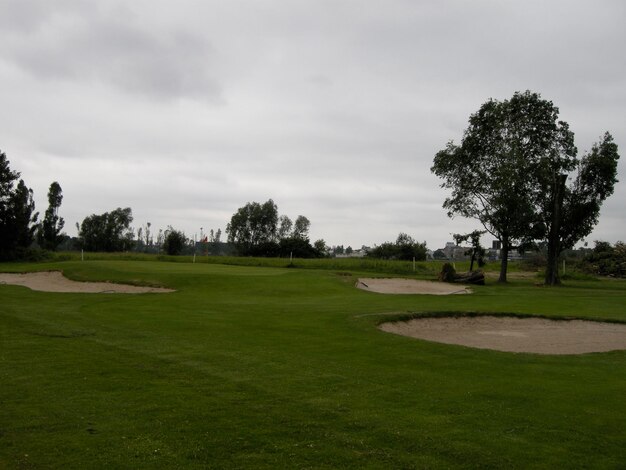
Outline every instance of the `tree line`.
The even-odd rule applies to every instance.
[[[35,210],[35,206],[32,189],[27,187],[19,172],[10,170],[10,163],[4,152],[0,152],[0,260],[10,260],[28,257],[28,251],[35,241],[43,248],[53,250],[64,240],[61,232],[64,226],[64,220],[57,214],[63,198],[61,187],[57,182],[53,182],[50,186],[48,194],[48,207],[41,222],[39,222],[39,215]]]
[[[237,210],[233,215],[226,228],[228,240],[236,249],[239,255],[247,256],[284,257],[311,258],[326,256],[326,242],[322,239],[318,240],[311,244],[309,237],[310,221],[306,216],[300,215],[293,221],[286,215],[279,215],[278,208],[274,200],[270,199],[263,203],[249,202]]]
[[[515,92],[511,99],[500,101],[490,99],[472,114],[459,146],[452,141],[435,155],[431,171],[443,180],[442,187],[452,191],[442,204],[451,218],[458,215],[478,220],[484,230],[454,236],[456,241],[470,243],[471,264],[483,262],[484,251],[479,240],[482,233],[489,233],[501,242],[500,283],[507,280],[508,255],[512,249],[527,250],[547,247],[546,285],[559,284],[558,260],[561,254],[591,233],[598,221],[601,205],[613,192],[617,179],[618,148],[608,131],[580,159],[574,141],[574,134],[567,123],[559,119],[559,109],[535,92]],[[58,214],[63,198],[61,187],[57,182],[51,183],[48,194],[48,207],[41,222],[35,208],[32,191],[17,172],[11,170],[5,154],[0,152],[0,260],[20,258],[35,243],[43,249],[54,250],[68,237],[62,233],[65,221]],[[264,203],[248,202],[233,214],[226,228],[227,242],[240,256],[261,256],[309,258],[327,256],[330,250],[323,239],[311,243],[309,236],[310,220],[301,214],[294,221],[286,215],[279,215],[277,204],[270,199]],[[165,231],[159,230],[155,244],[150,222],[137,230],[137,238],[131,225],[133,218],[131,208],[118,208],[112,211],[88,216],[77,226],[79,247],[91,251],[128,251],[134,248],[149,251],[155,247],[177,255],[186,249],[196,251],[196,241],[170,226]],[[395,242],[386,242],[370,250],[368,256],[389,259],[423,260],[426,256],[426,244],[417,242],[407,234],[400,233]],[[202,252],[215,251],[223,245],[220,230],[201,240]]]

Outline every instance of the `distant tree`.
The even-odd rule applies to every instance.
[[[143,248],[144,243],[143,242],[143,227],[140,226],[137,230],[137,235],[136,250],[139,251]]]
[[[384,242],[383,244],[377,245],[368,253],[368,257],[372,258],[381,259],[396,259],[398,254],[396,249],[396,245],[391,242]]]
[[[15,183],[20,176],[20,173],[11,170],[5,153],[0,152],[0,260],[12,259],[17,256],[18,247],[25,248],[24,243],[28,242],[28,223],[32,220],[32,216],[26,214],[29,204],[29,193],[22,180],[18,185],[19,191],[15,187]],[[24,228],[26,218],[28,221]]]
[[[434,251],[433,255],[433,259],[438,260],[443,260],[447,259],[447,257],[443,249],[438,249]]]
[[[412,260],[414,258],[421,261],[426,259],[426,244],[416,242],[412,237],[405,233],[400,233],[396,239],[395,243],[387,242],[375,247],[368,252],[367,256],[372,258],[385,259]]]
[[[353,252],[353,248],[350,246],[349,246],[345,249],[345,253],[348,255],[352,254]]]
[[[280,249],[279,256],[284,257],[288,257],[292,256],[296,258],[316,258],[324,256],[308,242],[308,239],[293,237],[281,239],[279,245]]]
[[[453,192],[444,202],[443,206],[450,217],[457,215],[477,219],[485,229],[502,243],[502,256],[499,282],[507,282],[508,255],[513,243],[529,237],[529,227],[533,227],[536,218],[534,208],[537,182],[534,176],[544,161],[549,160],[554,164],[556,170],[569,168],[574,160],[576,151],[568,124],[558,120],[558,109],[550,101],[542,100],[538,94],[527,91],[523,93],[516,92],[511,99],[500,102],[491,99],[482,105],[478,112],[470,116],[468,127],[459,146],[451,142],[435,156],[432,172],[443,180],[442,187],[449,189]]]
[[[313,246],[317,252],[321,254],[322,256],[326,256],[328,251],[328,248],[325,241],[323,239],[319,239],[314,242]]]
[[[228,235],[228,242],[233,244],[241,255],[255,255],[259,256],[266,252],[269,257],[271,252],[276,251],[277,247],[278,217],[277,205],[270,199],[263,204],[256,202],[248,203],[244,206],[238,209],[227,226],[226,231]]]
[[[486,252],[480,241],[481,236],[487,232],[476,230],[467,234],[454,234],[453,237],[457,245],[460,245],[468,241],[470,242],[470,248],[464,253],[470,256],[470,271],[473,271],[474,262],[477,260],[479,267],[485,266],[485,262],[484,260]]]
[[[49,186],[48,197],[48,207],[45,213],[44,218],[38,229],[37,237],[39,245],[43,248],[54,251],[63,240],[61,233],[65,223],[63,218],[59,217],[58,211],[63,199],[62,190],[58,182],[54,182]]]
[[[32,189],[28,188],[24,182],[24,180],[20,180],[18,184],[14,195],[13,206],[17,232],[17,246],[24,249],[29,247],[34,241],[37,225],[38,213],[35,213],[35,206]]]
[[[281,215],[279,218],[278,239],[284,239],[289,237],[293,227],[293,223],[289,217],[285,215]]]
[[[187,241],[187,238],[183,232],[175,230],[170,225],[165,232],[163,247],[165,251],[168,255],[179,255],[183,250]]]
[[[216,230],[211,229],[208,240],[211,254],[219,254],[221,250],[221,237],[222,233],[220,228]]]
[[[621,278],[626,277],[626,244],[618,241],[613,247],[609,242],[600,241],[596,241],[594,249],[583,257],[581,264],[583,270],[595,275],[617,277]]]
[[[308,240],[308,235],[310,227],[310,222],[308,218],[302,215],[299,215],[296,220],[294,224],[292,235],[293,238],[304,239]]]
[[[153,239],[152,238],[150,228],[151,230],[151,223],[147,222],[144,228],[145,241],[145,245],[150,247],[153,243]]]
[[[417,260],[426,260],[426,243],[417,243],[412,237],[405,233],[400,233],[397,238],[395,243],[397,254],[397,258],[401,260],[411,260],[414,258]]]
[[[118,209],[98,215],[94,214],[85,218],[81,224],[79,236],[82,240],[85,249],[91,251],[112,252],[129,250],[132,246],[134,237],[130,224],[133,220],[131,208]]]

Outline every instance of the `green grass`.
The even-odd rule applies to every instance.
[[[505,353],[426,342],[384,333],[375,328],[386,314],[485,312],[584,318],[626,322],[626,281],[571,280],[562,288],[534,287],[534,279],[477,287],[471,296],[396,296],[375,294],[353,289],[359,271],[373,273],[374,267],[358,264],[324,265],[322,269],[286,269],[278,262],[272,267],[236,266],[204,263],[160,262],[147,258],[135,261],[112,259],[0,265],[0,271],[63,269],[68,277],[79,280],[107,280],[173,287],[176,293],[135,295],[42,293],[15,286],[0,286],[0,468],[430,468],[434,467],[527,468],[621,468],[626,460],[626,351],[562,357]],[[425,270],[416,277],[429,277]]]

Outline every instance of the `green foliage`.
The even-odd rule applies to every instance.
[[[444,263],[442,267],[441,271],[439,275],[439,280],[443,282],[447,282],[450,283],[454,282],[456,273],[456,271],[454,267],[451,263]]]
[[[6,260],[15,259],[24,254],[33,242],[38,214],[34,212],[35,208],[32,190],[27,187],[23,179],[14,186],[21,173],[10,170],[9,163],[4,153],[0,151],[0,260]]]
[[[49,205],[42,222],[38,229],[37,237],[39,245],[45,249],[55,251],[64,238],[61,234],[65,222],[63,218],[59,217],[58,211],[63,199],[62,190],[58,182],[53,182],[50,186],[48,194],[48,201]]]
[[[308,239],[308,235],[310,227],[310,223],[309,219],[302,215],[299,215],[296,220],[293,227],[293,231],[291,235],[292,238],[303,239],[301,240]]]
[[[535,177],[537,181],[535,194],[537,207],[536,211],[539,222],[536,226],[536,231],[530,235],[546,241],[548,250],[545,283],[549,285],[559,284],[558,265],[559,257],[564,250],[570,249],[579,241],[591,233],[598,220],[603,201],[613,193],[614,186],[617,181],[618,148],[608,131],[599,143],[594,144],[591,151],[579,161],[575,159],[565,160],[559,154],[547,156],[539,167]],[[571,185],[566,184],[568,173],[577,167],[577,173]]]
[[[16,233],[16,239],[17,247],[22,248],[28,248],[33,243],[37,225],[38,213],[35,213],[35,206],[32,189],[26,187],[25,181],[21,179],[18,184],[14,194],[12,207]]]
[[[238,209],[236,213],[231,217],[230,223],[226,226],[226,231],[228,235],[228,242],[235,245],[240,254],[246,256],[262,255],[266,254],[271,257],[271,250],[267,251],[271,244],[277,242],[278,216],[277,206],[271,198],[263,204],[256,202],[250,202]]]
[[[581,262],[582,269],[587,272],[595,275],[617,277],[626,277],[626,243],[618,242],[612,247],[609,242],[596,241],[595,246],[591,253],[585,256]]]
[[[421,243],[417,242],[411,237],[405,233],[400,233],[394,243],[386,242],[370,250],[367,256],[371,258],[384,259],[393,260],[393,259],[410,261],[414,259],[418,261],[422,261],[426,259],[426,242]]]
[[[132,249],[134,236],[129,224],[133,221],[131,208],[118,208],[110,212],[106,212],[100,215],[92,215],[85,218],[80,226],[79,236],[82,241],[84,249],[88,251],[106,252],[126,251]]]
[[[187,242],[187,238],[183,232],[176,230],[169,226],[165,233],[163,247],[165,251],[168,255],[177,255],[181,254]]]
[[[325,240],[321,239],[319,239],[314,242],[313,246],[314,248],[320,256],[327,256],[328,254],[329,249],[327,245],[326,244]]]
[[[279,256],[284,257],[309,258],[317,258],[321,257],[325,254],[310,244],[308,238],[294,237],[282,239],[279,244],[280,248]]]
[[[582,158],[578,164],[575,178],[572,186],[566,188],[563,211],[563,218],[560,232],[561,250],[571,249],[578,242],[590,234],[597,223],[602,203],[614,192],[614,187],[617,182],[618,148],[610,134],[606,132],[601,141],[593,145],[591,151]]]
[[[321,257],[322,253],[311,245],[308,236],[310,222],[305,216],[299,215],[294,225],[289,217],[283,215],[279,217],[276,204],[271,199],[263,204],[256,202],[248,203],[234,214],[226,228],[229,243],[233,244],[236,248],[238,253],[243,256],[272,257],[285,257],[294,256],[304,258]]]
[[[475,230],[473,232],[466,234],[454,234],[453,237],[457,245],[461,245],[469,240],[471,247],[464,254],[470,256],[470,271],[473,271],[474,262],[477,261],[479,267],[483,267],[486,263],[485,259],[486,251],[480,242],[481,236],[487,232],[483,231]]]
[[[558,109],[550,101],[542,100],[538,94],[527,91],[523,93],[516,92],[510,100],[496,101],[491,99],[482,105],[478,112],[470,116],[469,125],[465,132],[460,147],[450,142],[445,149],[437,153],[431,171],[443,180],[442,186],[452,192],[443,205],[449,216],[459,215],[479,220],[486,230],[502,242],[502,259],[500,281],[506,282],[507,256],[514,241],[526,238],[535,218],[533,194],[536,190],[536,183],[531,176],[535,174],[540,163],[546,160],[569,167],[572,163],[576,150],[573,146],[573,136],[567,124],[558,120]]]

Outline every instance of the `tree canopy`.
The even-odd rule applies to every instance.
[[[240,255],[249,256],[292,256],[306,258],[324,256],[317,249],[310,244],[308,232],[310,227],[310,220],[302,215],[298,216],[294,224],[289,217],[282,214],[279,218],[277,206],[271,198],[264,203],[249,202],[234,213],[226,229],[228,236],[228,242],[233,244]]]
[[[5,153],[0,151],[0,260],[12,259],[18,257],[20,253],[29,248],[33,241],[38,215],[35,211],[35,207],[32,190],[26,186],[25,181],[20,179],[16,187],[15,183],[21,174],[11,170]]]
[[[572,165],[565,166],[556,164],[547,164],[541,167],[536,179],[538,188],[536,206],[538,238],[547,241],[548,254],[545,284],[552,285],[560,284],[558,269],[558,259],[563,251],[574,247],[576,243],[591,233],[598,220],[602,204],[612,193],[617,182],[618,148],[610,134],[606,132],[599,142],[594,144],[591,150],[579,160],[575,160]],[[576,172],[570,175],[572,169]],[[569,178],[571,183],[567,184]]]
[[[244,255],[261,254],[257,252],[262,249],[263,245],[277,241],[278,215],[278,210],[276,205],[272,199],[270,199],[262,204],[255,202],[250,202],[238,209],[227,226],[226,231],[228,235],[228,242],[234,244],[239,252]]]
[[[400,233],[396,239],[395,243],[387,242],[375,247],[368,252],[368,257],[383,259],[414,260],[413,259],[420,261],[426,259],[426,242],[420,243],[415,241],[412,237],[405,233]]]
[[[515,92],[511,99],[502,101],[488,100],[476,113],[471,115],[460,145],[449,142],[445,149],[437,153],[431,171],[443,180],[442,187],[451,190],[451,196],[446,198],[443,205],[450,217],[457,215],[477,219],[489,233],[502,242],[502,260],[499,281],[506,282],[508,253],[515,243],[529,238],[529,227],[534,227],[536,222],[537,178],[541,168],[549,166],[549,171],[563,171],[574,166],[576,151],[568,124],[558,120],[558,109],[549,101],[543,100],[536,92]]]
[[[187,241],[187,238],[184,232],[179,231],[170,226],[169,225],[165,233],[163,247],[165,251],[168,255],[179,255],[183,250]]]
[[[48,200],[49,206],[45,213],[44,218],[38,229],[37,237],[39,245],[43,248],[54,251],[63,239],[61,232],[64,226],[64,219],[58,216],[58,211],[63,199],[62,190],[58,182],[53,182],[50,186],[48,194]]]
[[[130,224],[133,220],[131,208],[117,208],[115,210],[98,215],[93,214],[85,218],[80,226],[79,236],[82,241],[84,249],[90,251],[112,252],[129,250],[132,246],[134,237]]]

